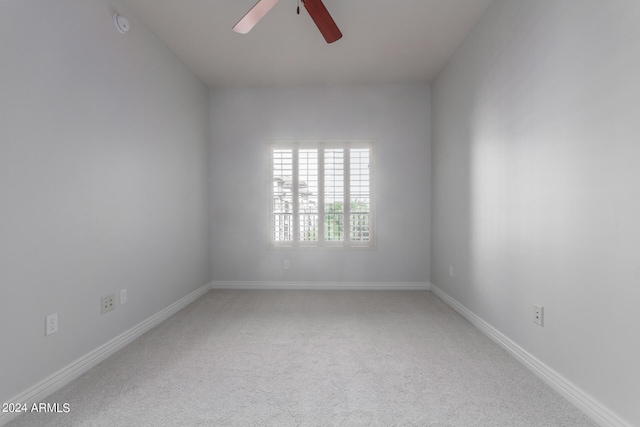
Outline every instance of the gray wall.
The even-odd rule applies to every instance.
[[[430,156],[430,100],[429,85],[408,85],[222,89],[211,91],[211,200],[212,206],[213,278],[218,281],[325,282],[427,282],[429,278]],[[340,139],[345,138],[372,138],[376,140],[378,197],[377,206],[377,249],[364,251],[268,249],[269,166],[268,145],[270,140],[321,139]],[[285,271],[282,264],[285,259],[290,260],[291,269]]]
[[[640,339],[638,335],[640,290],[640,83],[640,3],[631,1],[569,0],[564,1],[496,0],[433,83],[433,196],[432,282],[557,372],[634,425],[640,425]],[[544,305],[546,323],[543,329],[532,323],[532,304]],[[454,277],[449,277],[449,265],[454,265]]]
[[[11,398],[210,281],[210,260],[207,199],[208,89],[146,28],[114,0],[60,0],[56,1],[4,0],[0,4],[0,82],[2,86],[0,104],[0,402],[9,402]],[[130,301],[103,317],[99,314],[100,296],[118,291],[127,287]],[[118,33],[111,18],[117,7],[131,20],[131,31],[125,35]],[[44,337],[45,315],[59,313],[59,333]]]

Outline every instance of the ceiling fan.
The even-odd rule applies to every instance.
[[[340,39],[342,34],[321,0],[301,0],[312,19],[327,42],[332,43]],[[233,28],[233,31],[243,34],[248,33],[275,5],[280,0],[259,0],[240,20]],[[300,9],[298,5],[298,15]]]

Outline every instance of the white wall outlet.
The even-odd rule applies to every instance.
[[[46,316],[45,323],[45,336],[47,336],[57,332],[58,330],[58,315],[57,313],[53,313],[53,314]]]
[[[289,260],[284,260],[283,263],[283,267],[286,271],[287,270],[290,268],[290,264]]]
[[[115,309],[115,295],[110,295],[101,297],[101,314],[104,314]]]
[[[538,305],[534,305],[534,315],[533,322],[538,325],[543,327],[544,325],[544,310],[543,306]]]
[[[454,270],[452,265],[450,265],[449,268],[449,273],[450,277],[454,277]]]
[[[124,289],[120,290],[120,304],[125,304],[127,301],[127,289]]]

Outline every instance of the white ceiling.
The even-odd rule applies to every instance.
[[[322,0],[343,34],[343,38],[332,44],[327,44],[304,8],[296,15],[297,0],[281,0],[252,31],[243,36],[230,29],[258,0],[123,0],[200,78],[210,86],[370,83],[424,82],[432,80],[487,7],[492,0]]]

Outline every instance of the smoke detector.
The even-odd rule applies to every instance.
[[[113,17],[116,27],[120,33],[124,34],[128,32],[130,28],[130,25],[128,19],[123,16],[116,13]]]

